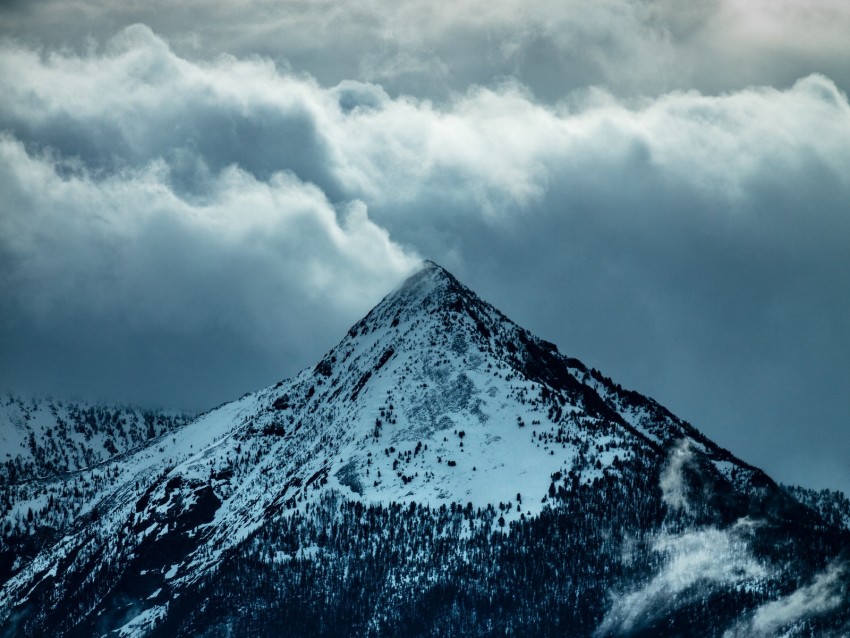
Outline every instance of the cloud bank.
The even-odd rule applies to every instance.
[[[87,47],[92,36],[101,43],[123,27],[144,22],[172,42],[183,57],[208,58],[222,52],[242,57],[258,54],[297,71],[308,73],[327,86],[348,79],[382,84],[392,95],[407,94],[443,101],[475,84],[489,87],[507,77],[515,78],[542,100],[554,103],[574,91],[600,85],[619,95],[659,95],[673,90],[732,91],[760,84],[788,86],[800,77],[817,71],[831,77],[847,90],[850,85],[850,73],[845,62],[850,54],[846,34],[850,29],[850,10],[842,0],[822,0],[815,5],[799,0],[712,0],[696,4],[657,0],[604,0],[592,3],[570,0],[491,1],[457,0],[450,3],[421,0],[405,0],[389,4],[378,0],[293,2],[289,1],[191,0],[175,5],[162,0],[118,4],[104,0],[44,0],[29,3],[11,2],[0,8],[0,31],[50,46]]]
[[[1,385],[205,407],[307,366],[424,256],[438,260],[521,323],[625,384],[655,396],[737,453],[788,481],[850,486],[850,444],[844,426],[850,400],[834,388],[850,386],[850,264],[845,246],[850,245],[850,114],[841,67],[804,61],[840,59],[847,44],[833,35],[847,17],[837,3],[800,16],[801,33],[818,31],[824,44],[760,74],[758,48],[805,49],[805,37],[780,38],[799,5],[788,3],[788,14],[763,8],[773,22],[732,21],[752,11],[738,2],[718,2],[684,12],[667,4],[610,1],[586,11],[533,3],[521,21],[512,5],[461,3],[448,15],[410,1],[380,16],[369,2],[315,14],[312,3],[243,28],[237,4],[217,4],[187,37],[191,3],[169,14],[170,28],[144,9],[85,2],[95,40],[53,32],[72,5],[53,1],[4,8],[15,36],[0,47],[0,176],[7,203],[0,221]],[[721,44],[744,62],[714,80],[706,64],[681,71]],[[135,12],[155,26],[133,25],[107,36]],[[758,31],[758,44],[736,53],[733,44]],[[674,81],[652,82],[653,68],[672,70]],[[371,29],[381,33],[355,52],[347,50]],[[621,61],[634,59],[647,71],[642,75]],[[37,33],[23,24],[27,14],[41,25]],[[788,459],[807,442],[812,455]],[[265,27],[267,37],[240,40]],[[765,76],[779,88],[751,81]]]

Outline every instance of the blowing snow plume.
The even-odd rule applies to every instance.
[[[787,636],[798,635],[794,632],[802,628],[802,622],[809,618],[828,613],[847,601],[850,594],[845,576],[847,572],[846,564],[834,562],[823,572],[818,574],[810,584],[797,589],[790,594],[765,604],[756,609],[750,618],[725,633],[723,638],[766,638],[777,635],[785,628]],[[827,635],[834,636],[840,635],[836,632]],[[842,630],[850,629],[845,625]]]
[[[753,587],[768,575],[768,569],[752,555],[749,543],[756,525],[748,519],[740,519],[726,530],[711,526],[671,534],[663,528],[651,542],[651,551],[662,558],[663,564],[660,570],[646,585],[631,593],[611,596],[614,602],[594,635],[599,637],[628,635],[651,627],[653,622],[666,616],[676,607],[693,603],[713,590],[726,586]],[[692,512],[686,468],[693,465],[695,453],[689,440],[684,438],[672,448],[659,480],[663,501],[668,508],[667,518],[683,513],[688,514]]]
[[[742,521],[728,530],[712,528],[678,534],[661,533],[652,543],[652,551],[662,556],[665,562],[660,572],[639,590],[614,598],[612,606],[597,631],[596,636],[622,636],[651,627],[654,621],[667,615],[676,607],[695,602],[709,590],[726,585],[737,586],[753,586],[767,576],[767,570],[751,553],[748,541],[753,526],[746,521]]]
[[[683,470],[686,464],[693,459],[690,441],[683,438],[671,451],[667,464],[659,480],[659,485],[662,491],[662,500],[671,510],[681,510],[685,512],[690,512],[690,508]]]
[[[806,584],[784,592],[782,584],[790,572],[790,565],[765,560],[755,549],[760,533],[770,526],[764,521],[744,515],[728,526],[717,525],[689,526],[677,534],[667,530],[679,525],[683,517],[692,520],[697,510],[696,499],[713,497],[709,492],[713,479],[699,480],[699,455],[692,440],[683,439],[670,450],[667,462],[659,478],[662,500],[668,509],[662,528],[650,542],[651,553],[661,558],[662,566],[645,585],[629,593],[612,595],[612,604],[594,636],[629,636],[648,631],[683,607],[695,606],[716,597],[745,594],[755,600],[768,598],[745,619],[726,631],[723,638],[764,637],[780,635],[796,636],[809,627],[806,622],[836,609],[848,596],[845,565],[836,561]],[[694,490],[695,479],[702,484],[703,494],[697,494]]]

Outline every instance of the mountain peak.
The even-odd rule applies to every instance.
[[[433,261],[425,260],[418,269],[389,294],[360,321],[351,329],[362,332],[365,327],[370,332],[384,328],[393,327],[403,322],[431,315],[444,315],[450,312],[474,312],[473,308],[483,308],[486,304],[471,290],[462,284],[447,270]]]
[[[428,259],[424,259],[420,267],[420,270],[441,270],[446,272],[444,268],[432,260]]]
[[[464,289],[468,291],[450,272],[432,260],[424,260],[420,268],[404,281],[394,292],[387,296],[387,300],[400,294],[404,296],[427,296],[434,292],[445,292],[451,290],[459,290]]]

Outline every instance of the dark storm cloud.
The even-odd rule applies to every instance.
[[[88,170],[110,171],[163,158],[171,165],[170,177],[178,188],[192,191],[205,175],[235,163],[263,181],[284,168],[319,187],[333,198],[338,189],[330,173],[333,161],[316,118],[321,106],[309,103],[303,92],[316,92],[310,82],[284,82],[266,62],[242,65],[224,59],[214,69],[190,65],[173,54],[166,44],[145,27],[136,24],[109,41],[103,53],[69,58],[53,54],[43,61],[32,51],[6,47],[2,68],[6,98],[0,113],[0,128],[14,131],[18,138],[33,149],[46,146],[66,157],[76,157]],[[276,78],[275,93],[266,89],[269,78]],[[235,77],[239,72],[248,72],[248,77]]]
[[[639,2],[632,0],[535,0],[527,1],[457,0],[451,3],[416,0],[389,3],[376,0],[295,2],[291,1],[189,0],[178,4],[157,0],[140,3],[116,3],[109,0],[45,0],[0,7],[0,32],[53,47],[59,45],[85,50],[130,24],[145,23],[167,39],[183,57],[207,59],[224,52],[240,56],[259,54],[296,71],[309,73],[327,87],[349,79],[381,83],[393,96],[402,93],[442,100],[475,84],[493,87],[506,77],[518,78],[539,100],[557,101],[576,89],[599,85],[619,95],[655,95],[675,89],[695,89],[713,92],[739,89],[754,84],[790,85],[801,76],[816,72],[825,73],[846,90],[850,87],[848,31],[850,27],[850,12],[843,0],[823,0],[815,4],[798,0],[713,0],[697,3],[656,0]]]
[[[414,265],[420,254],[440,261],[513,318],[624,384],[651,394],[741,456],[786,481],[850,489],[850,441],[846,427],[850,362],[850,212],[850,113],[838,65],[847,45],[833,34],[848,14],[829,2],[818,15],[800,15],[795,2],[763,23],[747,23],[748,5],[720,1],[683,13],[670,4],[610,1],[585,10],[532,2],[519,19],[511,5],[460,3],[447,13],[416,3],[402,3],[384,15],[371,3],[281,12],[270,4],[264,21],[248,6],[214,3],[189,32],[192,3],[168,13],[169,42],[140,24],[91,43],[49,31],[70,10],[89,12],[92,33],[110,33],[132,13],[93,3],[40,2],[14,14],[37,16],[41,31],[24,28],[0,50],[0,183],[5,207],[0,220],[0,345],[4,352],[0,385],[205,407],[308,366]],[[835,74],[798,76],[759,60],[760,47],[778,47],[775,59],[794,58],[793,72],[832,69]],[[819,33],[824,46],[807,48],[803,36],[777,42],[792,16],[803,34]],[[781,88],[748,88],[755,76],[776,82]],[[69,49],[37,48],[34,41],[71,43]],[[242,57],[209,56],[217,43]],[[704,86],[727,93],[664,90]],[[741,63],[721,74],[717,69],[733,57]]]
[[[29,155],[21,143],[5,136],[0,139],[0,185],[7,199],[0,223],[0,290],[4,310],[0,323],[0,340],[4,352],[1,384],[21,390],[77,393],[199,408],[267,383],[322,353],[327,335],[344,332],[352,316],[362,313],[416,264],[367,218],[363,205],[355,202],[337,212],[319,190],[286,173],[277,173],[264,183],[234,166],[210,178],[202,201],[180,198],[169,183],[167,165],[157,164],[97,178],[83,171],[63,175],[51,157]]]

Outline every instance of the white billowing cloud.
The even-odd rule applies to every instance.
[[[834,561],[825,571],[817,575],[812,582],[799,588],[791,593],[776,600],[766,603],[758,608],[746,622],[724,633],[724,638],[768,638],[779,635],[779,631],[786,630],[795,623],[830,612],[847,602],[847,588],[842,579],[846,570],[843,564]]]
[[[42,56],[29,49],[7,45],[0,56],[0,77],[6,96],[0,109],[1,124],[29,143],[45,144],[68,156],[78,156],[89,165],[99,169],[165,159],[190,183],[183,186],[203,189],[204,168],[216,171],[234,163],[265,178],[277,171],[289,168],[307,176],[310,181],[320,182],[334,160],[326,153],[322,117],[337,104],[311,81],[277,73],[273,64],[264,60],[239,61],[225,56],[213,64],[193,64],[175,55],[165,42],[143,25],[132,25],[113,38],[100,50],[78,55],[52,53]]]
[[[597,186],[611,174],[593,172],[608,167],[645,168],[652,173],[663,172],[666,180],[693,188],[698,196],[715,198],[729,207],[739,207],[751,180],[769,169],[794,170],[784,162],[812,161],[846,184],[843,167],[849,158],[850,112],[846,99],[827,78],[814,76],[801,80],[791,90],[753,89],[727,96],[711,97],[694,94],[670,94],[636,109],[603,97],[575,112],[554,110],[538,105],[513,84],[497,90],[474,89],[446,111],[402,99],[383,108],[352,113],[335,137],[346,166],[355,165],[368,180],[362,183],[365,193],[389,202],[411,197],[410,187],[426,189],[443,179],[447,172],[459,177],[458,192],[479,189],[510,195],[513,202],[522,205],[537,201],[558,177],[573,182],[576,192]],[[401,181],[399,190],[389,187]]]
[[[2,216],[5,293],[33,318],[49,326],[52,317],[86,316],[136,327],[188,332],[214,323],[264,345],[294,340],[293,333],[307,328],[315,314],[348,316],[364,312],[416,264],[418,257],[394,243],[386,231],[369,220],[365,204],[354,198],[336,209],[323,190],[295,173],[315,178],[333,158],[322,150],[322,117],[339,109],[335,99],[310,81],[279,75],[269,62],[222,59],[214,66],[196,66],[174,55],[166,44],[145,27],[135,25],[108,43],[103,52],[79,56],[54,53],[41,57],[25,48],[7,47],[0,58],[0,81],[5,95],[0,114],[10,132],[0,141],[7,207]]]
[[[340,122],[335,138],[342,167],[340,178],[348,190],[371,200],[390,213],[427,201],[429,192],[447,198],[466,208],[466,215],[497,216],[539,200],[543,194],[547,179],[545,161],[559,141],[567,138],[556,116],[531,101],[515,87],[509,86],[498,92],[477,90],[457,102],[451,110],[438,110],[427,104],[404,99],[388,104],[386,108],[356,111]]]
[[[50,326],[55,319],[93,318],[134,328],[154,328],[179,332],[204,331],[211,324],[222,325],[250,340],[272,345],[292,338],[285,328],[306,330],[305,321],[318,312],[362,312],[415,266],[418,259],[392,242],[387,232],[370,221],[363,203],[353,202],[340,221],[321,191],[286,172],[275,173],[264,183],[239,168],[229,167],[210,179],[202,201],[182,198],[168,184],[168,166],[159,161],[99,178],[82,169],[66,174],[61,163],[47,155],[30,155],[19,141],[0,137],[0,181],[8,200],[0,224],[0,251],[4,258],[3,291],[7,300],[39,324]]]
[[[311,79],[280,72],[267,60],[225,58],[196,64],[178,56],[148,28],[136,24],[104,45],[80,55],[52,52],[42,54],[7,42],[0,56],[0,84],[6,97],[0,106],[1,124],[30,148],[52,148],[65,162],[77,159],[94,175],[109,175],[103,183],[138,182],[138,174],[160,165],[160,178],[177,196],[202,202],[236,174],[227,167],[235,165],[263,184],[280,171],[291,171],[302,184],[312,184],[333,202],[363,200],[394,233],[426,225],[425,242],[441,224],[510,222],[515,213],[547,218],[560,225],[595,200],[595,215],[607,224],[646,228],[655,217],[667,215],[663,199],[678,190],[706,204],[687,214],[710,217],[701,224],[731,223],[747,226],[769,220],[752,220],[753,183],[815,170],[848,188],[845,168],[850,160],[850,116],[846,99],[828,79],[812,75],[788,90],[752,89],[720,97],[673,93],[635,108],[599,93],[570,110],[540,106],[515,82],[493,89],[476,88],[444,107],[410,98],[390,99],[380,86],[348,81],[326,90]],[[636,201],[636,211],[623,204],[623,197]],[[660,200],[657,211],[647,206],[651,199]]]
[[[730,211],[744,212],[752,202],[754,180],[817,169],[847,188],[846,166],[850,156],[850,105],[831,80],[818,75],[804,78],[789,89],[755,88],[720,96],[675,92],[638,105],[628,105],[600,92],[569,109],[542,106],[513,81],[494,89],[476,88],[443,107],[406,97],[391,99],[379,86],[349,81],[327,90],[309,78],[279,72],[269,61],[223,57],[214,62],[193,63],[181,58],[146,27],[135,24],[110,41],[103,51],[79,55],[52,53],[42,56],[31,50],[7,44],[0,59],[0,81],[6,97],[0,109],[3,125],[25,142],[49,146],[99,169],[164,160],[188,184],[178,184],[192,190],[203,189],[203,178],[234,163],[262,180],[284,169],[324,190],[335,201],[357,198],[386,209],[428,201],[431,192],[468,207],[467,215],[526,208],[561,190],[574,199],[607,186],[619,171],[644,172],[648,186],[679,188]],[[621,185],[646,197],[632,184]]]

